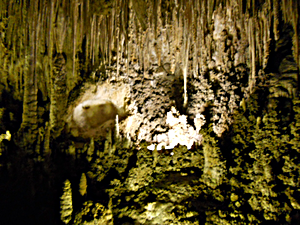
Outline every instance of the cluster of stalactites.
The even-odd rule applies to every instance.
[[[239,32],[237,40],[249,48],[245,57],[240,57],[238,63],[247,64],[250,69],[249,83],[250,91],[255,85],[255,81],[267,65],[270,52],[270,42],[280,40],[282,23],[289,23],[293,29],[293,55],[299,69],[299,0],[284,0],[279,2],[275,0],[253,0],[249,1],[237,0],[207,0],[197,1],[169,0],[163,1],[139,0],[135,1],[131,0],[98,1],[90,0],[39,0],[31,1],[21,0],[19,5],[7,0],[0,3],[0,45],[1,49],[0,60],[1,69],[0,74],[0,82],[14,86],[16,96],[24,102],[23,110],[25,125],[36,123],[37,111],[37,92],[41,91],[44,102],[49,97],[53,100],[55,86],[54,77],[54,54],[65,54],[67,59],[65,63],[67,72],[65,76],[66,96],[79,80],[79,70],[87,64],[91,66],[109,65],[117,67],[117,76],[120,72],[120,64],[128,68],[136,63],[145,72],[153,65],[170,64],[170,72],[175,73],[176,64],[181,67],[184,78],[184,103],[187,104],[187,76],[196,76],[199,70],[211,61],[215,50],[213,36],[216,14],[226,18],[226,24],[232,23]],[[78,64],[85,61],[85,65]]]
[[[268,55],[270,37],[279,40],[280,34],[279,24],[283,21],[291,24],[294,28],[293,47],[295,60],[299,66],[299,4],[297,0],[286,0],[279,2],[275,0],[246,1],[238,0],[233,1],[223,0],[182,1],[178,0],[157,1],[143,0],[136,1],[128,0],[103,1],[63,0],[52,1],[46,0],[35,0],[35,4],[27,5],[27,1],[23,0],[18,4],[12,4],[8,0],[0,5],[2,19],[9,16],[10,20],[7,22],[6,37],[8,44],[13,50],[15,57],[11,57],[12,62],[18,57],[24,57],[30,53],[28,46],[32,47],[30,40],[34,38],[34,44],[39,53],[47,53],[51,59],[53,52],[65,52],[72,60],[72,72],[69,83],[76,82],[78,63],[76,59],[78,52],[83,52],[87,60],[96,65],[102,63],[111,64],[113,57],[117,58],[116,62],[120,64],[120,59],[127,56],[128,63],[132,60],[137,60],[145,71],[149,66],[147,59],[149,52],[150,33],[153,33],[158,64],[162,61],[162,54],[163,44],[160,38],[165,29],[169,30],[166,37],[175,48],[175,53],[170,50],[170,54],[182,60],[183,69],[187,68],[187,57],[193,56],[193,75],[198,67],[205,64],[208,59],[210,49],[203,49],[203,47],[210,48],[206,35],[211,32],[214,12],[221,8],[222,13],[226,15],[229,20],[234,19],[241,32],[245,32],[248,38],[250,63],[252,71],[251,75],[252,79],[260,68],[265,68]],[[10,77],[21,89],[22,75],[18,78]],[[44,61],[42,55],[36,55],[36,67]],[[49,77],[46,81],[51,85]],[[20,74],[25,72],[19,69]],[[133,50],[132,45],[136,46]]]

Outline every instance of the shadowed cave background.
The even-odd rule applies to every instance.
[[[299,11],[300,3],[296,0],[241,0],[225,1],[221,0],[177,1],[119,0],[111,1],[57,0],[15,1],[1,0],[0,5],[0,217],[1,224],[227,224],[299,224],[300,214],[300,164],[299,35]],[[114,129],[112,121],[91,132],[84,132],[73,126],[72,110],[80,103],[96,96],[105,96],[116,106],[115,113],[121,116],[119,123]],[[149,150],[149,146],[156,146],[154,151]],[[169,123],[170,118],[177,122]]]

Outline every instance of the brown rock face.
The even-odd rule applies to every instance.
[[[83,102],[76,106],[73,112],[71,122],[70,120],[69,127],[72,135],[76,137],[79,136],[86,138],[88,137],[105,136],[107,129],[112,129],[114,126],[116,115],[118,114],[118,110],[116,106],[112,102],[108,100],[93,99],[91,100],[87,100]]]
[[[82,94],[74,103],[69,106],[67,120],[68,128],[67,132],[71,132],[74,137],[81,137],[85,138],[96,137],[106,137],[106,135],[109,130],[114,128],[116,120],[116,116],[118,115],[118,121],[123,120],[127,115],[125,108],[125,101],[127,94],[129,88],[125,85],[115,85],[108,83],[98,84],[95,92],[95,87],[88,85],[83,89]]]
[[[92,100],[88,100],[78,105],[74,110],[73,115],[73,119],[77,126],[82,129],[85,130],[93,128],[96,128],[103,124],[106,121],[115,119],[116,115],[118,114],[118,110],[115,105],[111,102],[106,100],[100,100],[94,99]]]

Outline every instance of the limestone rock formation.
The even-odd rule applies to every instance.
[[[0,4],[0,127],[2,140],[0,144],[0,198],[1,224],[60,224],[58,208],[62,182],[66,180],[78,185],[82,173],[86,175],[86,194],[72,192],[72,213],[67,213],[65,223],[84,224],[276,224],[298,224],[299,210],[299,141],[300,129],[299,90],[300,84],[299,17],[300,5],[298,0],[234,0],[230,1],[220,0],[165,0],[54,0],[14,1],[3,0]],[[16,211],[14,221],[6,216]]]

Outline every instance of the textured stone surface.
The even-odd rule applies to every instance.
[[[268,1],[207,1],[134,0],[98,1],[34,1],[29,6],[25,0],[16,5],[4,0],[0,5],[0,126],[2,139],[0,143],[0,210],[4,216],[0,218],[3,224],[59,224],[59,198],[62,194],[62,182],[68,179],[72,184],[73,213],[71,223],[80,224],[299,224],[299,154],[300,132],[299,79],[299,4],[298,0]],[[86,194],[81,197],[78,188],[82,173],[86,174]],[[7,219],[4,215],[16,215]]]

